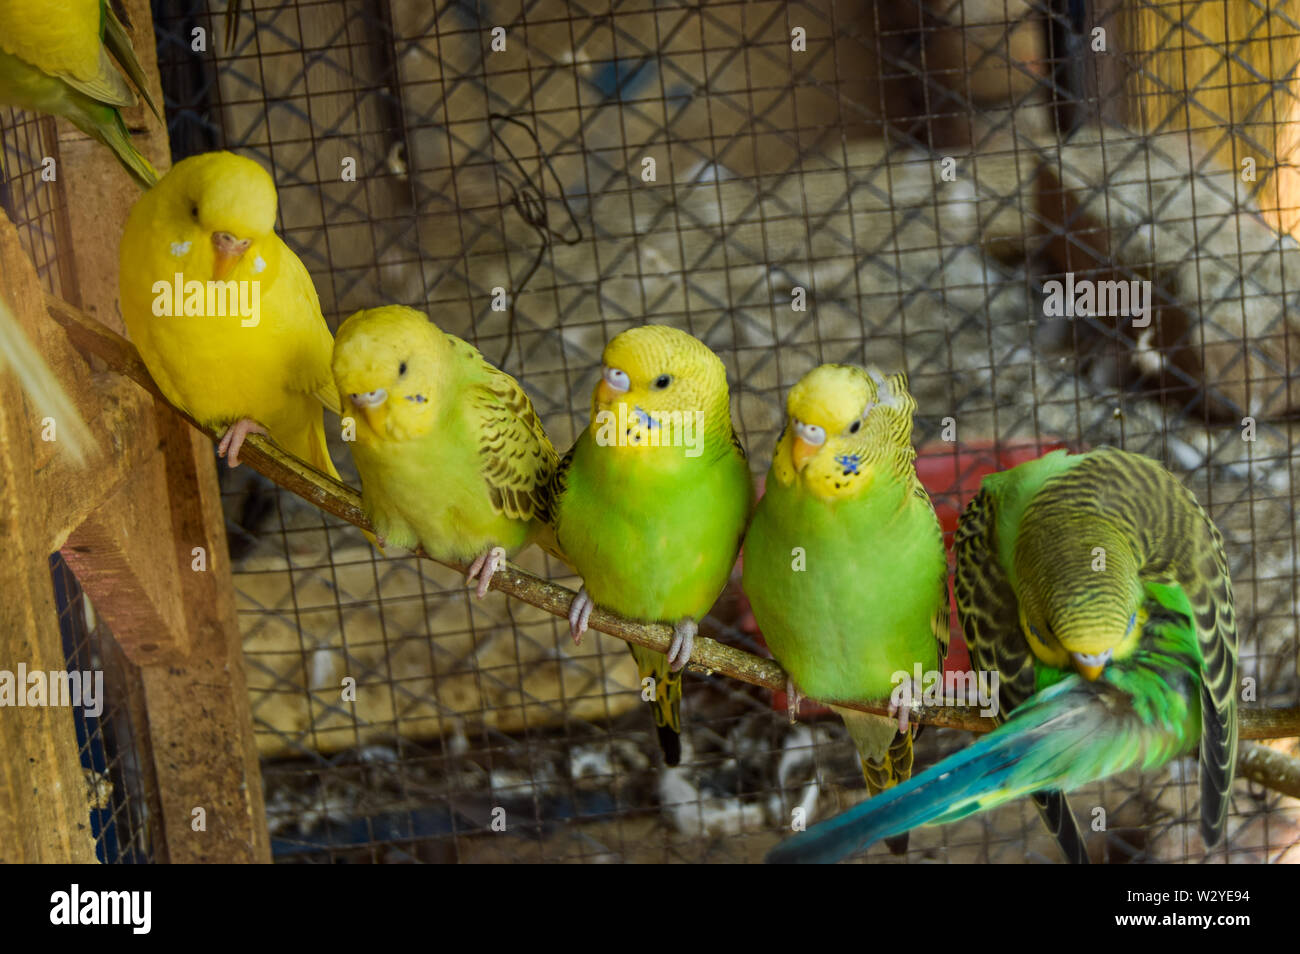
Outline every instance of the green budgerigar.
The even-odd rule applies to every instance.
[[[957,567],[954,590],[974,667],[999,673],[1000,716],[1006,716],[1061,670],[1075,669],[1085,680],[1095,680],[1138,646],[1147,612],[1143,587],[1153,582],[1181,590],[1189,603],[1202,662],[1199,681],[1201,825],[1206,844],[1216,844],[1223,832],[1237,749],[1237,640],[1230,575],[1221,536],[1192,493],[1159,463],[1137,454],[1103,446],[1080,455],[1058,450],[1005,472],[989,475],[963,515],[956,536]],[[1037,805],[1070,861],[1088,861],[1082,836],[1061,792],[1046,790],[1035,795]],[[1131,741],[1117,731],[1113,743],[1123,747]]]
[[[157,172],[134,146],[119,109],[135,105],[136,97],[119,68],[128,75],[157,117],[162,118],[147,89],[144,76],[125,28],[107,0],[65,0],[60,4],[45,0],[0,0],[0,103],[63,117],[83,132],[108,146],[135,181],[144,189],[157,183]]]
[[[632,645],[643,686],[653,690],[652,707],[666,764],[677,765],[680,759],[681,670],[689,660],[698,624],[723,589],[734,566],[752,503],[753,489],[745,455],[733,428],[725,369],[721,360],[702,342],[682,330],[648,324],[625,331],[608,342],[603,355],[602,375],[593,394],[591,422],[556,469],[552,508],[556,538],[563,554],[584,580],[569,615],[572,638],[581,640],[594,604],[635,620],[672,624],[676,633],[668,655]]]
[[[917,665],[925,674],[940,671],[949,637],[947,564],[940,526],[932,505],[917,477],[911,435],[915,406],[902,373],[889,376],[851,366],[827,364],[810,371],[791,389],[787,401],[787,421],[744,544],[744,587],[764,639],[791,679],[790,699],[802,694],[830,703],[890,699],[900,687],[911,691]],[[858,750],[869,794],[874,796],[911,776],[914,727],[908,728],[908,705],[899,705],[893,718],[836,706]]]
[[[785,841],[766,856],[770,863],[834,862],[864,849],[876,841],[925,825],[948,823],[1046,789],[1066,791],[1133,767],[1153,769],[1174,758],[1194,751],[1202,734],[1203,663],[1196,611],[1180,586],[1150,581],[1141,586],[1140,623],[1133,646],[1108,665],[1094,681],[1067,669],[1040,664],[1035,668],[1039,690],[1020,705],[999,728],[901,784]]]

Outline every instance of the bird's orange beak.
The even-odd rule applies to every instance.
[[[1080,675],[1087,681],[1092,682],[1099,678],[1104,670],[1104,666],[1086,666],[1076,663],[1076,668]]]
[[[240,260],[252,243],[251,239],[239,239],[227,232],[214,232],[211,237],[214,250],[214,280],[223,281]]]
[[[793,442],[791,452],[792,460],[796,471],[801,472],[809,460],[821,449],[821,445],[812,444],[796,434]]]
[[[1093,655],[1080,653],[1071,653],[1071,660],[1077,672],[1087,681],[1094,681],[1102,675],[1113,654],[1113,650],[1107,650],[1102,653]]]
[[[389,408],[388,395],[386,389],[377,389],[369,392],[349,393],[348,398],[353,407],[364,420],[371,430],[380,435],[384,434],[384,428]]]

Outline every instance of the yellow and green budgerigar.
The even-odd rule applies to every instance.
[[[511,376],[491,365],[474,346],[437,328],[424,314],[409,307],[392,305],[356,312],[339,327],[332,363],[337,389],[355,423],[355,440],[349,443],[362,481],[363,504],[382,545],[391,544],[412,550],[418,545],[435,558],[472,563],[469,578],[478,580],[478,597],[485,596],[493,575],[507,558],[549,531],[547,506],[557,455],[528,396]]]
[[[218,450],[236,467],[243,441],[249,433],[267,434],[278,446],[337,479],[324,436],[323,405],[338,413],[338,398],[330,368],[333,341],[308,270],[274,231],[278,198],[271,176],[256,162],[225,151],[189,157],[176,165],[131,207],[120,248],[119,288],[123,315],[130,336],[163,395],[206,427],[226,429]]]
[[[1045,790],[1067,791],[1136,766],[1148,771],[1195,750],[1202,733],[1202,675],[1204,668],[1193,609],[1181,587],[1150,581],[1144,583],[1137,640],[1132,650],[1116,657],[1095,680],[1086,679],[1072,666],[1066,670],[1041,663],[1035,678],[1039,689],[1011,712],[998,728],[899,785],[781,843],[768,854],[766,861],[782,863],[834,863],[876,842],[923,825],[947,824]]]
[[[1189,490],[1154,459],[1102,446],[1080,455],[1057,451],[986,479],[963,515],[957,531],[955,596],[975,667],[1000,673],[1000,720],[1062,672],[1074,670],[1091,682],[1136,651],[1144,634],[1152,583],[1164,588],[1158,604],[1167,607],[1185,598],[1197,642],[1200,744],[1201,831],[1208,846],[1222,837],[1237,756],[1237,640],[1231,582],[1220,533]],[[1082,835],[1061,791],[1044,791],[1033,797],[1069,860],[1088,861]],[[1113,743],[1120,748],[1130,743],[1122,734]]]
[[[682,330],[648,324],[625,331],[608,342],[603,354],[602,376],[593,394],[591,421],[555,471],[553,518],[558,545],[584,581],[569,615],[572,638],[580,640],[594,604],[634,620],[673,624],[675,635],[668,655],[632,646],[644,687],[653,690],[652,708],[667,765],[680,763],[681,671],[689,659],[699,620],[715,602],[733,569],[752,503],[753,489],[745,455],[734,431],[724,364],[704,343]]]
[[[125,71],[157,117],[163,118],[149,94],[141,68],[124,25],[115,14],[109,0],[0,0],[0,103],[66,118],[83,132],[108,146],[135,181],[144,189],[153,186],[159,177],[150,163],[136,149],[119,110],[136,104],[136,97],[121,71]]]
[[[876,370],[829,363],[809,371],[788,393],[786,426],[778,442],[763,496],[759,501],[744,543],[744,588],[765,641],[789,675],[792,708],[801,693],[829,703],[904,698],[912,693],[916,666],[924,673],[939,673],[949,640],[948,565],[937,515],[916,474],[911,436],[915,404],[903,373],[886,376]],[[894,719],[837,706],[857,749],[870,796],[906,780],[912,772],[914,727],[908,727],[908,705],[896,705]]]

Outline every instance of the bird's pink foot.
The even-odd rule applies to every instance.
[[[694,639],[698,632],[698,626],[692,618],[686,617],[677,623],[674,627],[674,637],[667,653],[670,671],[675,672],[682,670],[689,660],[693,647]]]
[[[492,548],[477,558],[471,565],[468,572],[467,581],[473,583],[477,576],[478,582],[476,594],[478,599],[482,599],[487,594],[493,575],[505,564],[507,557],[506,551],[502,547],[498,546]]]
[[[908,682],[901,683],[894,691],[888,711],[891,717],[897,717],[899,733],[904,733],[908,730],[910,712],[914,708],[919,708],[921,704],[922,690],[921,684],[914,679]]]
[[[576,645],[580,645],[582,636],[588,628],[588,622],[594,603],[583,584],[571,605],[569,615],[570,633]]]
[[[247,436],[253,433],[264,435],[269,434],[259,423],[250,418],[241,418],[227,429],[218,446],[218,455],[226,457],[231,468],[240,466],[239,452]]]
[[[804,697],[797,688],[794,683],[792,677],[787,675],[786,686],[786,695],[788,718],[791,725],[795,724],[799,708]]]

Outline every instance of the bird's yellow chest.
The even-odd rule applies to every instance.
[[[168,230],[163,223],[154,223],[154,228],[130,229],[122,249],[120,287],[123,315],[131,337],[164,395],[204,424],[222,424],[246,416],[269,424],[296,409],[291,406],[308,388],[294,388],[295,374],[308,380],[319,371],[297,367],[305,350],[288,336],[275,283],[266,267],[254,272],[258,262],[241,262],[227,282],[212,282],[212,254],[193,230]]]
[[[418,543],[432,556],[442,559],[468,560],[499,544],[512,554],[526,544],[532,524],[509,518],[495,508],[476,452],[460,453],[431,436],[419,440],[374,442],[358,441],[354,446],[354,456],[362,482],[364,504],[377,532],[392,544],[412,550]]]

